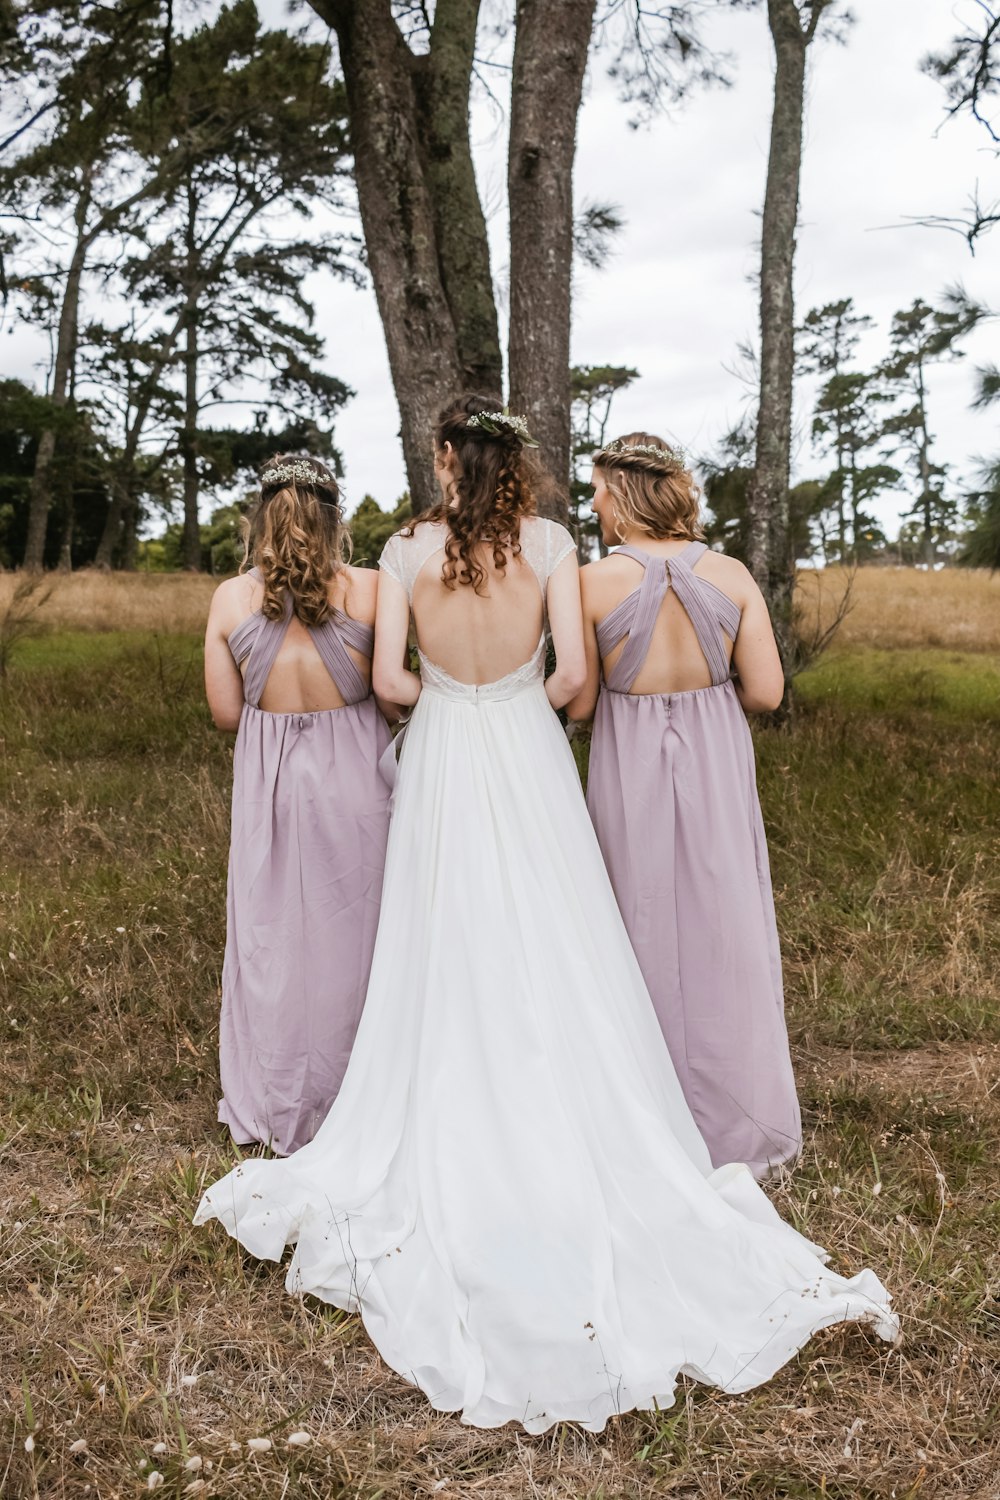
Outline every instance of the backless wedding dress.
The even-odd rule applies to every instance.
[[[461,683],[421,655],[422,689],[402,748],[390,827],[381,915],[365,1008],[341,1092],[312,1142],[285,1160],[246,1160],[206,1192],[195,1219],[217,1218],[255,1256],[277,1260],[294,1243],[286,1286],[358,1313],[383,1359],[437,1407],[485,1428],[516,1420],[533,1433],[565,1420],[599,1432],[614,1413],[670,1406],[679,1373],[735,1393],[762,1384],[818,1330],[847,1319],[867,1322],[886,1340],[897,1332],[887,1293],[870,1270],[848,1279],[824,1268],[823,1252],[785,1224],[742,1164],[713,1169],[684,1097],[611,889],[568,744],[544,691],[542,641],[530,660],[497,682]],[[412,596],[418,573],[440,567],[446,528],[428,522],[388,543],[381,564]],[[507,566],[532,568],[544,598],[548,578],[574,544],[553,522],[531,517],[521,523],[522,555]]]

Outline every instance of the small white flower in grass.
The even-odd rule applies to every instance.
[[[107,1393],[107,1388],[105,1384],[102,1384],[97,1387],[97,1395],[99,1400],[103,1402]]]
[[[140,1472],[145,1470],[148,1466],[148,1460],[144,1458],[138,1462],[138,1468]]]
[[[34,1451],[35,1443],[34,1437],[29,1434],[24,1441],[24,1447],[26,1452],[30,1454]]]
[[[273,1445],[269,1438],[256,1437],[248,1440],[247,1446],[252,1452],[261,1453],[269,1451]]]
[[[203,1461],[200,1455],[192,1455],[185,1463],[185,1470],[194,1472],[201,1469]]]
[[[840,1196],[842,1189],[838,1186],[833,1186],[831,1189],[831,1193],[834,1198],[836,1198]]]
[[[148,1475],[146,1489],[151,1491],[160,1488],[164,1482],[164,1475],[155,1469]]]
[[[876,1181],[872,1187],[872,1195],[876,1196],[880,1195],[882,1188],[882,1181]]]
[[[185,1387],[192,1387],[196,1385],[199,1377],[195,1374],[189,1374],[181,1377],[180,1384]]]
[[[290,1446],[305,1446],[312,1442],[311,1434],[304,1430],[300,1430],[289,1434],[287,1441]]]
[[[126,930],[124,926],[119,926],[114,930],[119,934],[124,934]]]
[[[162,1441],[155,1444],[151,1450],[154,1455],[160,1455],[167,1452],[167,1444]]]
[[[69,1450],[70,1454],[80,1454],[88,1452],[88,1444],[86,1440],[81,1438],[76,1440],[70,1445]]]

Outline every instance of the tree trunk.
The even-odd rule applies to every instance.
[[[431,462],[431,436],[439,411],[465,386],[465,370],[449,300],[443,285],[433,202],[423,166],[412,56],[393,19],[389,0],[310,0],[316,10],[336,31],[346,88],[357,192],[369,266],[376,294],[401,421],[402,443],[414,512],[425,510],[439,499]]]
[[[465,387],[502,399],[503,367],[485,221],[476,183],[469,134],[469,100],[480,0],[437,0],[428,53],[411,59],[425,174],[432,207],[441,279],[453,320]]]
[[[185,321],[185,345],[183,357],[185,381],[184,420],[179,442],[183,468],[183,513],[182,558],[184,568],[189,571],[201,571],[201,545],[198,510],[199,482],[197,459],[197,435],[199,411],[198,390],[198,341],[197,308],[190,295],[198,274],[198,255],[196,239],[197,202],[189,176],[187,193],[186,256],[188,303]]]
[[[554,481],[553,494],[542,497],[539,509],[562,522],[567,521],[570,466],[570,331],[573,248],[573,171],[577,123],[596,0],[517,0],[508,173],[510,217],[510,319],[509,358],[511,410],[525,415]]]
[[[823,6],[815,3],[805,25],[796,0],[768,0],[768,17],[776,58],[774,98],[762,231],[760,294],[761,351],[760,356],[760,396],[755,467],[747,493],[748,564],[770,608],[778,645],[787,672],[791,665],[793,649],[792,602],[795,560],[789,550],[788,505],[794,360],[794,319],[793,272],[801,161],[803,108],[806,56]]]
[[[197,461],[197,439],[198,407],[197,384],[198,360],[197,329],[193,315],[188,323],[184,358],[185,372],[185,408],[184,425],[180,434],[180,446],[183,468],[183,512],[182,557],[184,568],[189,571],[201,571],[201,544],[198,509],[199,493],[199,477]]]
[[[59,320],[51,393],[52,404],[61,410],[69,404],[77,339],[81,282],[87,254],[94,236],[84,228],[91,199],[90,181],[87,177],[75,213],[77,237],[68,271]],[[56,430],[50,427],[41,433],[30,490],[27,537],[23,563],[27,570],[40,570],[43,565],[48,521],[52,500],[53,466],[56,448]]]

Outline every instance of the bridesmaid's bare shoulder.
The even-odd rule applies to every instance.
[[[378,583],[378,570],[374,568],[364,568],[351,565],[344,568],[341,575],[345,586],[345,609],[350,616],[363,624],[374,624]]]
[[[724,553],[709,550],[697,561],[696,572],[720,589],[742,607],[758,592],[756,583],[746,566],[739,560]]]
[[[585,610],[591,616],[599,616],[613,608],[620,600],[624,591],[628,592],[637,585],[635,565],[629,559],[610,553],[605,557],[585,565],[580,570],[581,587]]]
[[[226,634],[253,611],[256,581],[247,574],[238,574],[219,583],[213,595],[210,610],[210,620]]]

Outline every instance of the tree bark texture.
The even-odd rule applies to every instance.
[[[510,318],[509,361],[511,410],[525,415],[555,484],[550,495],[541,497],[539,509],[564,523],[567,519],[570,464],[570,333],[574,219],[572,180],[578,118],[596,0],[517,0],[508,173],[510,217]]]
[[[180,446],[183,470],[183,517],[182,558],[185,571],[201,571],[201,546],[198,509],[199,493],[199,480],[197,453],[198,397],[197,391],[198,351],[196,316],[191,315],[188,322],[184,357],[185,387],[184,425],[180,435]]]
[[[190,294],[198,281],[198,257],[196,237],[197,201],[189,178],[187,197],[186,252],[186,276],[188,296],[185,323],[185,344],[183,357],[185,381],[184,424],[180,434],[180,448],[183,470],[183,517],[182,556],[184,568],[189,571],[201,571],[201,548],[198,510],[199,480],[197,461],[197,436],[199,409],[198,394],[198,350],[197,304]]]
[[[439,498],[431,462],[432,431],[439,412],[466,384],[465,369],[449,298],[445,291],[438,248],[435,206],[425,170],[412,56],[392,16],[389,0],[312,0],[315,9],[336,29],[346,90],[357,190],[368,259],[386,342],[393,383],[400,411],[402,443],[414,512],[426,509]]]
[[[480,0],[437,0],[428,53],[412,60],[423,162],[432,206],[441,278],[455,328],[465,387],[502,399],[503,367],[485,221],[475,177],[469,134],[469,100]]]
[[[801,163],[803,106],[807,50],[824,6],[815,4],[804,17],[798,0],[768,0],[768,19],[776,57],[773,110],[762,231],[760,294],[761,353],[760,358],[760,396],[755,467],[747,497],[748,564],[769,605],[782,659],[788,668],[792,654],[792,599],[795,561],[789,552],[788,503],[794,360],[794,315],[793,272]]]
[[[67,274],[58,327],[51,393],[52,404],[63,409],[69,404],[76,350],[81,284],[86,258],[94,235],[84,228],[90,201],[89,183],[81,197],[76,211],[77,237]],[[56,450],[56,430],[48,427],[40,436],[29,495],[29,511],[24,563],[25,569],[40,570],[43,566],[48,522],[53,496],[54,465]]]

